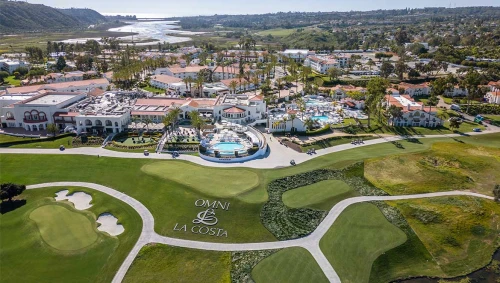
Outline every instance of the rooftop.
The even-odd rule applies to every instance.
[[[34,99],[25,103],[26,104],[35,105],[33,104],[40,105],[56,105],[64,102],[69,100],[80,94],[47,94]]]

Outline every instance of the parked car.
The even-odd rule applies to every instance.
[[[149,151],[148,150],[144,150],[144,155],[147,156],[149,155]]]
[[[480,132],[483,131],[479,128],[473,128],[473,132]]]
[[[451,110],[460,111],[460,106],[456,104],[452,104],[450,108]]]

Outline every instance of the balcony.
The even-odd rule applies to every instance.
[[[46,118],[42,119],[35,120],[29,119],[24,118],[23,121],[25,123],[43,123],[49,121]]]

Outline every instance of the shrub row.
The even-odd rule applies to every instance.
[[[468,114],[472,115],[485,114],[500,115],[500,105],[492,104],[474,104],[469,106],[469,110]],[[461,105],[461,111],[466,111],[467,109],[467,105]]]
[[[261,261],[267,257],[279,251],[279,249],[272,250],[245,251],[231,252],[231,282],[235,283],[248,282],[254,282],[251,277],[251,273],[254,267]]]

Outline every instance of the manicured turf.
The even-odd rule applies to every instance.
[[[30,217],[33,221],[35,221],[42,238],[46,243],[54,248],[67,251],[78,250],[89,246],[97,240],[98,236],[93,223],[86,217],[80,213],[70,211],[65,206],[55,205],[47,205],[37,208],[31,212]]]
[[[223,198],[232,197],[250,190],[259,184],[259,176],[250,170],[240,169],[199,168],[201,167],[194,165],[183,163],[171,167],[171,163],[159,162],[142,166],[142,171],[148,174],[172,180],[190,187],[201,192],[201,193],[215,197],[219,197]]]
[[[266,36],[270,34],[270,35],[280,37],[286,36],[291,34],[297,30],[295,29],[286,29],[278,28],[274,29],[264,30],[256,33],[262,36]]]
[[[5,84],[10,85],[16,86],[20,86],[21,84],[21,80],[15,79],[15,76],[10,76],[4,79]]]
[[[124,282],[187,282],[202,282],[225,283],[231,282],[230,276],[231,256],[230,252],[222,252],[208,251],[189,249],[157,244],[153,244],[143,247],[124,278]]]
[[[350,206],[343,212],[321,240],[320,243],[320,248],[337,272],[342,282],[353,282],[357,283],[368,282],[373,261],[380,255],[387,251],[404,243],[407,239],[405,233],[387,221],[387,220],[375,205],[367,203],[361,203]]]
[[[243,193],[242,188],[249,185],[235,186],[213,186],[213,181],[222,184],[230,184],[231,179],[223,182],[215,178],[211,179],[207,176],[214,173],[214,169],[179,161],[154,161],[146,159],[128,159],[73,155],[43,155],[1,154],[2,174],[0,174],[0,181],[4,182],[9,181],[30,184],[55,181],[83,181],[96,183],[108,186],[123,192],[138,200],[148,208],[155,218],[155,229],[157,233],[173,237],[218,242],[254,242],[275,240],[274,236],[260,223],[261,206],[267,201],[267,184],[272,180],[299,173],[321,168],[341,168],[360,160],[390,155],[426,151],[435,142],[449,141],[456,142],[451,138],[439,138],[437,139],[422,139],[418,142],[401,142],[404,150],[389,143],[363,147],[322,156],[296,166],[277,169],[226,169],[234,174],[227,177],[236,180],[241,177],[243,171],[256,174],[260,181],[254,188]],[[216,213],[219,220],[218,225],[228,231],[228,238],[172,231],[176,223],[190,223],[201,209],[193,205],[199,198],[231,202],[230,211]],[[470,144],[495,146],[500,147],[500,134],[456,138]],[[204,187],[197,182],[196,189],[174,180],[176,174],[187,174],[181,170],[190,172],[189,178],[198,178],[199,182],[208,180]],[[146,165],[153,165],[158,168],[157,175],[145,174],[140,168]],[[208,194],[219,194],[218,189],[225,195],[238,195],[231,198],[212,197]],[[311,206],[327,210],[332,206],[327,202]],[[202,193],[202,189],[211,189]]]
[[[139,237],[142,226],[141,218],[131,207],[120,201],[98,192],[82,188],[67,188],[70,192],[83,191],[92,195],[94,205],[85,212],[75,210],[70,204],[63,202],[55,202],[54,197],[56,192],[64,188],[58,188],[48,188],[24,191],[21,196],[27,202],[14,210],[6,212],[9,206],[6,202],[1,204],[2,214],[0,214],[0,273],[2,282],[110,282],[121,264]],[[87,247],[76,250],[59,250],[50,246],[59,244],[55,243],[56,239],[51,239],[49,246],[41,236],[37,224],[43,223],[44,227],[51,229],[49,222],[60,220],[68,217],[67,213],[80,215],[92,223],[92,227],[97,235],[97,240]],[[96,216],[107,211],[116,216],[125,229],[124,233],[116,237],[112,237],[96,230],[97,225],[95,221]],[[68,211],[58,211],[58,218],[33,221],[30,216],[40,217],[40,213],[55,213],[37,210],[43,207],[47,208],[60,207]],[[69,235],[61,235],[61,241],[65,241],[69,240]],[[68,229],[61,227],[60,223],[52,223],[62,229]],[[70,231],[75,232],[78,227],[72,227]],[[53,236],[56,235],[45,230],[44,234],[49,233]],[[77,238],[82,235],[73,235]]]
[[[427,152],[385,157],[367,161],[365,165],[365,177],[375,185],[391,194],[410,194],[451,190],[471,190],[485,194],[492,195],[492,187],[500,182],[500,149],[481,147],[456,143],[440,143],[433,145],[432,150]]]
[[[314,144],[309,145],[305,146],[301,146],[301,148],[302,152],[306,152],[311,149],[320,149],[327,148],[343,144],[347,144],[354,140],[358,140],[362,139],[363,141],[380,138],[376,136],[345,136],[347,137],[343,137],[332,139],[327,139],[320,141],[319,141]]]
[[[437,263],[441,272],[440,277],[453,277],[469,273],[488,264],[494,251],[500,247],[500,206],[492,201],[469,197],[443,197],[439,198],[393,201],[388,203],[399,209],[405,217],[412,228],[420,238]],[[430,275],[421,273],[420,276]]]
[[[62,136],[54,140],[39,139],[25,138],[0,134],[0,147],[25,148],[59,148],[61,144],[67,148],[71,148],[72,144],[71,142],[73,138],[72,136]],[[21,143],[27,141],[34,141],[29,143]],[[19,142],[19,144],[15,143]]]
[[[298,247],[293,247],[282,250],[264,259],[255,266],[251,273],[252,277],[256,283],[265,283],[269,282],[282,283],[292,283],[313,282],[317,283],[324,282],[329,282],[323,272],[310,253],[306,249]]]
[[[330,207],[333,202],[338,202],[343,199],[356,195],[353,189],[348,186],[345,182],[338,180],[326,180],[314,184],[287,191],[282,196],[284,204],[292,208],[309,207],[320,204],[327,201]]]

